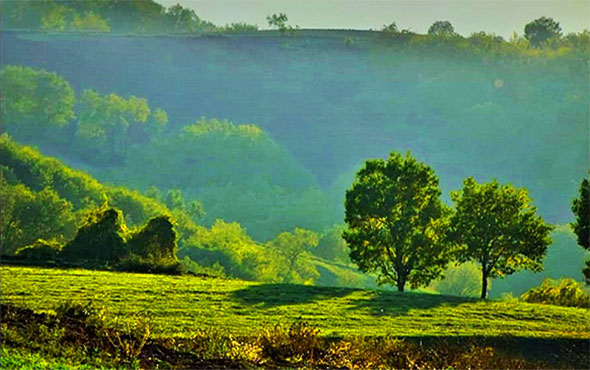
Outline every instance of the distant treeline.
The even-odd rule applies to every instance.
[[[194,11],[177,4],[167,8],[152,0],[21,0],[17,1],[9,0],[2,0],[2,29],[40,30],[58,32],[103,32],[149,34],[197,34],[202,33],[246,31],[257,30],[256,26],[240,23],[236,23],[223,27],[216,26],[210,22],[200,19]]]

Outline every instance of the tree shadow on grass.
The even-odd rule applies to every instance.
[[[402,315],[413,309],[424,310],[445,306],[452,307],[465,303],[476,302],[479,300],[475,298],[412,292],[397,292],[376,290],[374,291],[367,291],[365,297],[352,300],[347,308],[350,310],[367,312],[369,314],[377,316],[395,316]]]
[[[231,294],[232,299],[248,305],[260,305],[265,308],[296,304],[304,304],[326,299],[337,298],[342,298],[358,290],[353,288],[325,287],[290,284],[264,284],[260,285],[253,285],[246,288],[235,291]]]

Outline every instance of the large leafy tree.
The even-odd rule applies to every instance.
[[[572,205],[572,210],[576,218],[575,222],[571,223],[578,240],[578,244],[587,250],[590,250],[590,179],[583,179],[580,185],[579,192],[579,198],[574,199]],[[586,265],[583,271],[586,279],[586,283],[590,286],[590,260],[586,260]]]
[[[122,160],[126,158],[127,149],[132,137],[139,136],[137,131],[142,132],[146,123],[152,112],[146,99],[133,96],[127,99],[115,94],[101,95],[91,90],[85,90],[80,100],[80,110],[77,134],[79,138],[86,139],[102,150],[108,147],[110,152],[108,158],[112,160]],[[161,115],[160,109],[157,114]]]
[[[451,197],[457,209],[451,218],[452,238],[461,245],[458,255],[460,262],[472,260],[481,265],[482,281],[481,299],[487,296],[487,283],[489,278],[502,277],[522,269],[543,270],[542,260],[551,242],[550,233],[553,228],[538,216],[526,189],[516,188],[511,185],[501,185],[495,180],[488,183],[479,184],[471,177],[464,180],[463,190],[451,192]]]
[[[547,17],[541,17],[529,23],[525,26],[524,33],[525,38],[530,42],[532,46],[537,47],[541,46],[541,44],[547,40],[552,37],[559,37],[562,33],[561,29],[560,24],[551,18]]]
[[[363,272],[369,271],[378,273],[378,283],[396,284],[399,291],[403,291],[407,282],[413,287],[425,286],[433,279],[439,276],[449,260],[451,249],[445,237],[447,227],[446,208],[440,200],[439,182],[433,170],[428,166],[419,162],[408,153],[405,157],[393,151],[387,160],[377,159],[367,161],[364,166],[357,174],[351,189],[347,190],[345,203],[347,228],[343,231],[343,237],[350,248],[350,256]]]
[[[46,129],[52,129],[65,126],[74,116],[75,94],[67,81],[55,73],[18,66],[5,66],[0,73],[0,106],[2,123],[19,136],[29,136],[41,128]]]

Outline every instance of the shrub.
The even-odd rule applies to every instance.
[[[565,279],[557,280],[547,279],[539,286],[531,289],[521,295],[521,297],[525,302],[534,303],[539,303],[563,306],[590,308],[590,295],[582,289],[581,284],[570,278],[563,278]]]
[[[60,243],[54,240],[47,241],[43,239],[39,239],[31,245],[23,247],[17,250],[15,254],[18,256],[28,260],[55,260],[57,256],[63,247]]]
[[[177,235],[172,222],[169,216],[159,216],[153,218],[138,232],[133,234],[128,242],[128,250],[132,253],[143,258],[160,259],[176,259],[177,243]]]
[[[88,213],[82,225],[79,229],[75,238],[66,245],[61,254],[64,258],[71,260],[96,260],[106,262],[116,262],[127,253],[125,241],[125,236],[127,232],[121,211],[104,206]]]

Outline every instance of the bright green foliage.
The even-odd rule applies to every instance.
[[[477,264],[471,262],[467,262],[458,265],[450,266],[444,271],[443,278],[434,281],[428,286],[442,294],[469,297],[478,297],[481,292],[481,274]],[[492,288],[490,282],[488,282],[488,288]]]
[[[179,252],[180,259],[187,256],[201,265],[206,266],[213,266],[217,264],[223,267],[223,273],[230,276],[248,280],[276,281],[280,267],[273,256],[261,245],[257,243],[248,236],[242,226],[237,223],[229,223],[218,219],[209,230],[205,228],[197,226],[195,231]]]
[[[179,207],[184,201],[184,208],[195,221],[212,224],[218,219],[237,221],[244,225],[252,236],[260,240],[268,240],[285,230],[301,227],[319,230],[330,224],[330,208],[324,195],[317,185],[313,175],[294,159],[284,146],[277,144],[265,131],[254,125],[237,125],[227,121],[201,118],[196,123],[183,127],[179,134],[152,143],[150,150],[141,149],[130,153],[127,168],[116,171],[117,180],[126,183],[132,182],[134,187],[146,189],[153,186],[166,191],[180,191],[183,199],[172,204],[174,197],[171,193],[165,197],[169,207]],[[206,214],[191,211],[191,202],[196,199],[201,201]],[[145,173],[144,168],[151,168]],[[143,174],[140,178],[137,173]]]
[[[428,30],[428,34],[434,36],[450,36],[455,35],[454,27],[452,25],[449,21],[436,21],[430,26]]]
[[[64,126],[74,117],[75,94],[67,81],[55,73],[18,66],[4,66],[0,72],[0,106],[2,122],[11,131],[25,137],[33,135],[35,130],[48,128],[53,129]]]
[[[0,229],[2,253],[11,254],[15,252],[16,248],[30,245],[40,238],[63,240],[72,236],[75,230],[75,219],[72,204],[66,200],[60,198],[56,192],[50,188],[46,187],[37,192],[22,184],[10,185],[3,178],[0,182],[0,198],[2,202],[0,217]]]
[[[297,282],[312,283],[319,278],[319,274],[309,262],[309,253],[311,249],[316,247],[318,243],[318,237],[316,233],[303,229],[297,228],[292,232],[282,232],[274,239],[267,244],[280,258],[279,261],[280,268],[279,275],[284,282]]]
[[[169,216],[159,216],[149,220],[147,224],[139,231],[131,235],[127,245],[129,252],[141,257],[157,260],[175,260],[177,249],[177,234],[174,228],[172,221]]]
[[[359,171],[351,189],[347,190],[345,204],[347,229],[342,233],[351,250],[350,255],[351,260],[356,263],[361,271],[378,273],[378,283],[396,284],[399,291],[403,291],[407,281],[413,288],[426,285],[433,279],[439,276],[450,259],[450,248],[445,239],[447,224],[447,211],[441,202],[438,178],[430,167],[417,161],[409,152],[404,158],[398,153],[392,152],[387,160],[378,159],[366,161],[364,167]]]
[[[16,256],[22,257],[26,259],[47,261],[48,260],[54,260],[62,250],[63,246],[62,244],[54,240],[50,240],[38,239],[31,245],[18,249],[15,253]]]
[[[533,288],[521,295],[524,302],[549,304],[563,306],[590,308],[590,293],[583,290],[578,282],[569,278],[565,278],[560,280],[545,279],[540,286]]]
[[[76,237],[73,240],[66,244],[60,256],[69,260],[95,260],[100,262],[115,263],[128,253],[126,246],[126,237],[128,232],[121,211],[114,208],[110,208],[105,204],[100,208],[91,211],[86,214],[81,226],[78,230]]]
[[[16,183],[20,183],[34,191],[38,192],[46,188],[50,188],[57,193],[59,197],[71,203],[74,211],[94,208],[103,202],[105,194],[111,204],[124,212],[126,219],[130,225],[139,225],[145,222],[151,217],[169,212],[164,205],[156,200],[145,197],[137,192],[118,187],[103,186],[96,179],[81,171],[73,170],[63,164],[57,159],[45,156],[30,147],[20,145],[11,140],[7,135],[1,135],[0,140],[0,149],[2,153],[2,169],[7,171]],[[47,234],[38,237],[48,238]]]
[[[541,46],[545,42],[551,38],[561,36],[561,28],[558,22],[548,17],[541,17],[527,24],[524,29],[524,35],[526,39],[530,42],[532,46],[537,47]]]
[[[515,188],[511,185],[501,185],[495,180],[489,183],[479,184],[471,177],[464,180],[463,190],[451,192],[451,197],[455,204],[456,211],[451,218],[453,239],[463,246],[459,254],[459,260],[464,261],[473,260],[481,265],[482,277],[482,285],[481,298],[486,298],[488,278],[501,277],[522,269],[529,269],[540,272],[543,268],[542,261],[547,251],[547,247],[551,242],[550,233],[553,227],[547,224],[538,216],[526,189]]]
[[[574,231],[577,236],[578,244],[587,250],[590,250],[590,179],[583,179],[580,185],[579,192],[579,197],[573,200],[572,205],[572,210],[576,218],[575,222],[572,225]],[[583,271],[586,279],[586,283],[590,286],[590,259],[585,262],[586,266]]]
[[[107,159],[120,161],[126,158],[130,137],[129,132],[145,130],[145,124],[151,114],[151,110],[146,99],[131,96],[128,100],[115,94],[111,94],[103,96],[91,90],[85,90],[80,100],[79,116],[77,136],[86,141],[79,146],[93,145],[95,153]],[[158,111],[158,117],[162,112]]]

